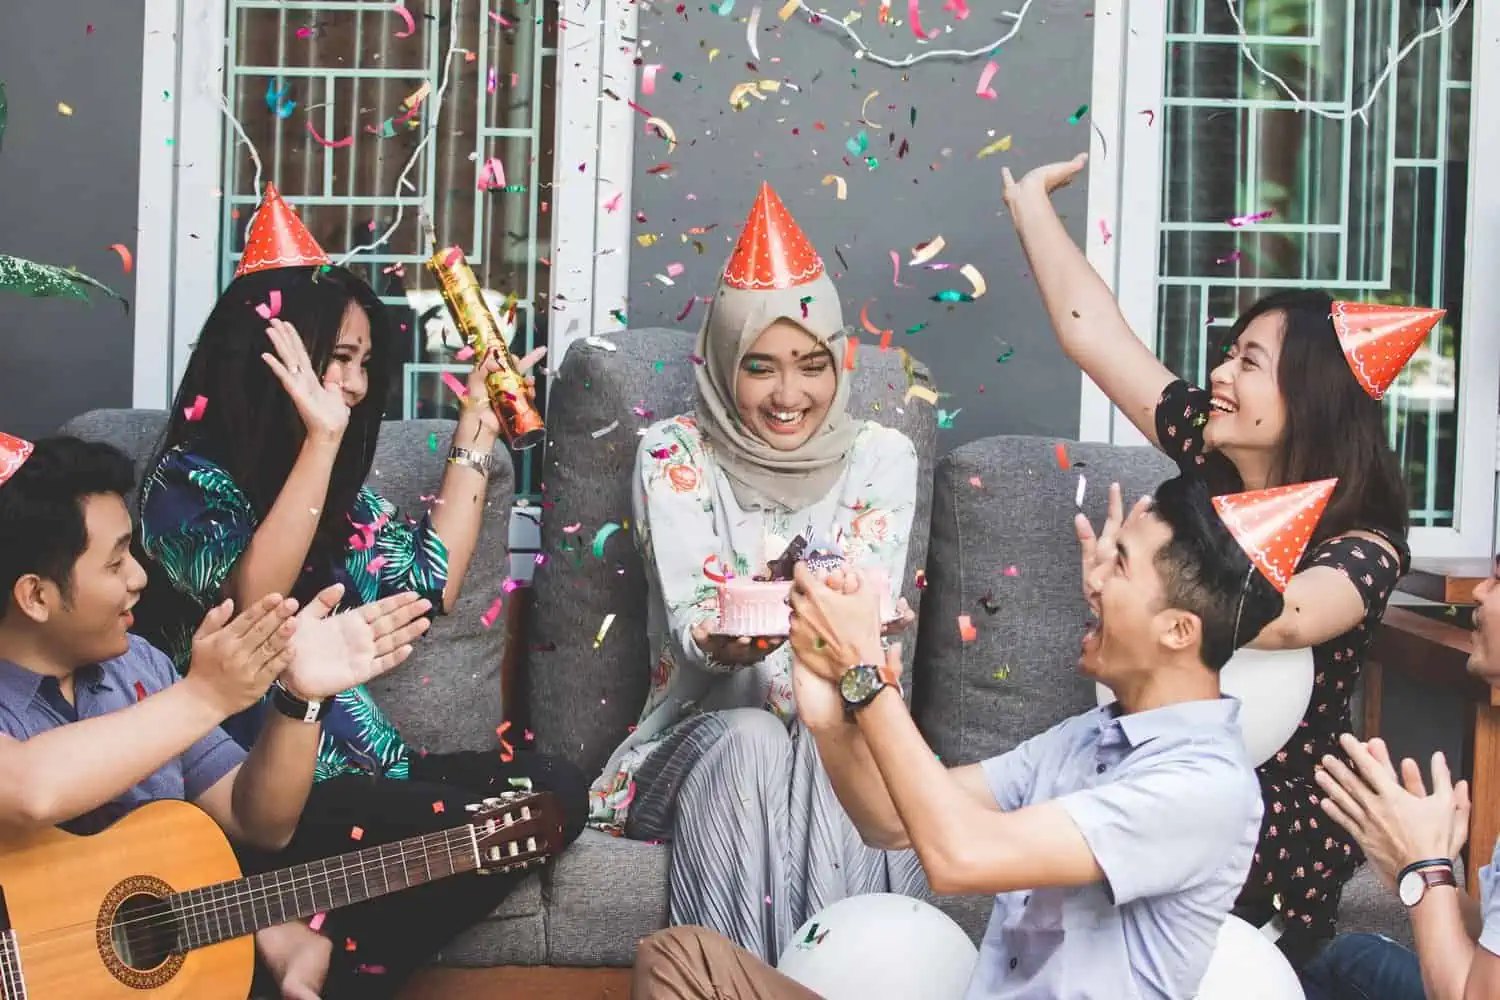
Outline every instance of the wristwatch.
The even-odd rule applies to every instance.
[[[454,445],[451,450],[448,460],[449,464],[462,465],[475,469],[488,477],[492,473],[494,465],[493,455],[489,453],[483,453]]]
[[[332,700],[306,700],[294,693],[278,678],[271,686],[271,703],[282,714],[295,720],[307,723],[319,723],[325,718],[332,706]]]
[[[1407,866],[1400,875],[1398,882],[1398,894],[1401,902],[1409,908],[1417,905],[1423,899],[1428,888],[1440,886],[1458,887],[1451,859],[1434,859]]]
[[[844,671],[839,682],[839,689],[847,711],[852,712],[870,703],[885,687],[895,687],[899,694],[901,690],[900,681],[894,670],[885,665],[855,664]]]

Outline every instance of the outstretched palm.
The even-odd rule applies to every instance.
[[[336,586],[323,591],[300,616],[294,640],[294,659],[281,678],[300,697],[317,700],[327,699],[391,670],[409,657],[413,642],[428,630],[431,621],[425,617],[432,603],[414,593],[399,594],[341,614],[333,614],[343,589]]]
[[[341,386],[330,380],[321,378],[313,366],[301,336],[293,325],[280,319],[271,319],[266,332],[275,349],[275,354],[265,353],[261,356],[290,396],[309,434],[335,440],[341,439],[350,419],[350,411]]]

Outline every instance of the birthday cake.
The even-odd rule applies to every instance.
[[[810,550],[805,538],[799,535],[775,558],[767,562],[768,576],[748,579],[732,577],[719,584],[717,590],[719,617],[716,632],[723,635],[763,637],[786,636],[789,631],[791,609],[787,602],[792,586],[792,572],[797,562],[803,561],[820,576],[845,564],[842,555],[832,548],[821,547]],[[876,567],[860,567],[864,585],[875,589],[880,596],[880,612],[883,623],[895,620],[898,616],[887,572]]]

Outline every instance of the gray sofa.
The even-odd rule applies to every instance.
[[[899,428],[911,437],[923,464],[904,595],[920,615],[917,641],[906,643],[915,718],[942,759],[953,764],[980,760],[1094,704],[1092,685],[1075,671],[1084,618],[1073,517],[1079,475],[1086,478],[1084,510],[1098,521],[1112,480],[1137,497],[1173,473],[1170,464],[1152,449],[1067,443],[1068,469],[1060,467],[1053,439],[1001,436],[964,445],[939,459],[935,411],[925,401],[904,401],[907,379],[898,354],[860,351],[850,412]],[[613,349],[580,341],[571,348],[551,388],[542,539],[546,560],[537,569],[522,662],[535,749],[566,756],[594,775],[633,722],[646,693],[645,589],[642,564],[625,530],[612,536],[599,559],[587,547],[602,524],[628,522],[636,430],[692,406],[691,335],[675,330],[637,330],[612,338]],[[466,933],[442,955],[454,965],[629,966],[639,939],[665,925],[670,846],[632,842],[587,830],[577,844],[514,894],[490,920]],[[477,621],[507,575],[508,473],[501,472],[491,488],[493,508],[459,610],[439,622],[409,664],[382,682],[376,696],[417,743],[438,750],[492,746],[500,717],[499,665],[505,641],[503,620],[487,631]],[[377,453],[375,483],[389,499],[412,511],[437,482],[444,458],[428,446],[432,432],[445,442],[452,425],[423,421],[387,425]],[[1409,939],[1403,912],[1366,871],[1345,892],[1341,925]],[[84,415],[64,430],[116,442],[144,461],[160,429],[161,415],[114,410]],[[989,896],[936,901],[978,939],[990,912]],[[968,614],[978,636],[963,642],[956,621]],[[600,647],[593,642],[606,613],[616,615]],[[925,563],[925,589],[915,582]]]

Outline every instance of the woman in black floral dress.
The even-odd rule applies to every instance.
[[[1294,578],[1285,590],[1285,612],[1250,644],[1259,649],[1313,648],[1316,680],[1306,713],[1292,739],[1258,769],[1265,807],[1260,843],[1236,912],[1258,926],[1280,915],[1283,951],[1299,966],[1332,935],[1341,890],[1363,859],[1351,839],[1322,813],[1313,774],[1322,755],[1338,752],[1337,735],[1351,730],[1350,701],[1366,651],[1395,584],[1407,567],[1407,500],[1398,464],[1386,443],[1380,404],[1356,381],[1332,324],[1333,299],[1320,291],[1285,291],[1257,302],[1234,323],[1225,360],[1210,372],[1210,389],[1194,387],[1176,377],[1129,328],[1110,291],[1072,241],[1051,205],[1049,194],[1083,169],[1083,158],[1036,169],[1017,183],[1005,172],[1007,202],[1064,352],[1084,370],[1137,427],[1183,469],[1202,476],[1215,494],[1337,477],[1339,482]]]

